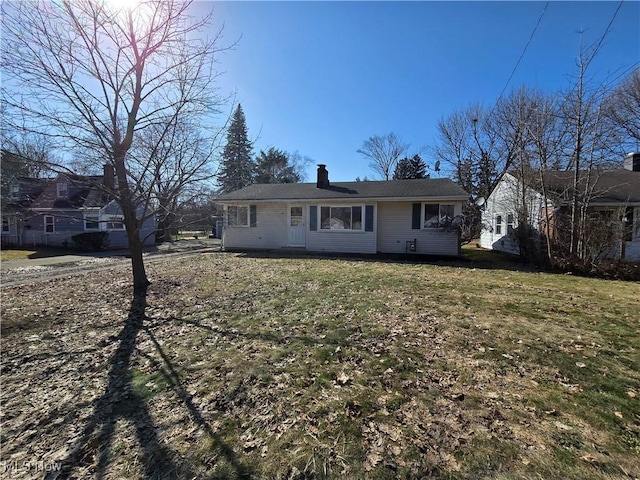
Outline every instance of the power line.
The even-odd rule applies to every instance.
[[[605,30],[603,34],[599,40],[589,59],[587,60],[586,64],[588,65],[598,52],[605,38],[609,32],[612,25],[617,15],[620,10],[624,0],[621,0],[612,17]]]
[[[528,40],[509,77],[496,102],[496,104],[499,102],[507,88],[516,71],[528,48],[538,28],[545,13],[550,2],[550,0],[548,0],[545,5],[535,26],[534,27]]]

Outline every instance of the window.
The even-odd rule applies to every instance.
[[[513,233],[514,225],[514,217],[512,214],[508,214],[507,217],[507,234],[511,234]]]
[[[106,222],[106,226],[107,230],[122,230],[124,229],[123,218],[122,216],[115,216],[111,215],[113,216],[108,216]]]
[[[17,199],[19,196],[19,190],[20,192],[19,184],[16,182],[15,182],[10,185],[10,197],[13,199]]]
[[[495,221],[495,232],[497,235],[501,235],[502,233],[502,217],[501,215],[497,215]]]
[[[302,207],[296,206],[292,206],[290,209],[290,227],[303,227],[303,215],[302,211],[303,211]]]
[[[424,228],[434,228],[451,224],[454,217],[454,205],[446,204],[424,204],[424,222],[423,224]]]
[[[227,210],[228,216],[228,226],[249,226],[249,210],[247,206],[229,206]]]
[[[44,218],[44,232],[47,233],[55,233],[55,221],[54,217],[49,215],[45,215]]]
[[[9,219],[6,217],[2,217],[2,232],[5,233],[9,232],[10,230]]]
[[[68,194],[68,184],[65,182],[59,182],[61,183],[57,183],[57,197],[60,198],[67,198]]]
[[[99,230],[99,216],[97,215],[86,215],[84,218],[84,226],[85,230]]]
[[[349,230],[362,231],[363,227],[362,220],[362,206],[320,206],[320,228],[323,230]]]

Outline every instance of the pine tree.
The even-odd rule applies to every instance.
[[[227,193],[244,187],[253,183],[254,179],[255,164],[252,159],[252,145],[248,137],[245,115],[239,103],[234,113],[227,134],[227,142],[222,153],[221,168],[218,178],[221,193]]]
[[[261,151],[256,160],[256,183],[296,183],[301,181],[301,174],[297,170],[295,165],[291,164],[289,156],[286,152],[270,147],[267,152]]]
[[[429,176],[426,172],[428,167],[419,155],[416,155],[410,159],[406,157],[398,162],[394,171],[393,178],[394,180],[405,179],[417,179],[428,178]]]

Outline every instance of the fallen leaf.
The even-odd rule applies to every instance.
[[[581,362],[576,362],[575,365],[579,368],[585,368],[586,366],[587,365]]]
[[[636,398],[636,393],[632,391],[628,391],[627,394],[630,398]]]
[[[344,372],[341,372],[336,379],[339,384],[344,385],[350,381],[350,377]]]
[[[623,418],[624,418],[623,414],[621,413],[623,412],[615,411],[614,414],[617,417],[622,419]]]
[[[582,456],[581,455],[580,459],[590,463],[593,463],[597,461],[596,457],[592,456],[594,455],[587,454]]]
[[[562,423],[562,422],[557,421],[553,424],[555,424],[555,426],[563,430],[571,430],[571,427],[567,425]]]

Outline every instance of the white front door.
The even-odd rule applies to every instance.
[[[288,241],[289,246],[305,246],[305,233],[304,214],[303,216],[304,208],[300,205],[290,205],[288,209]]]

